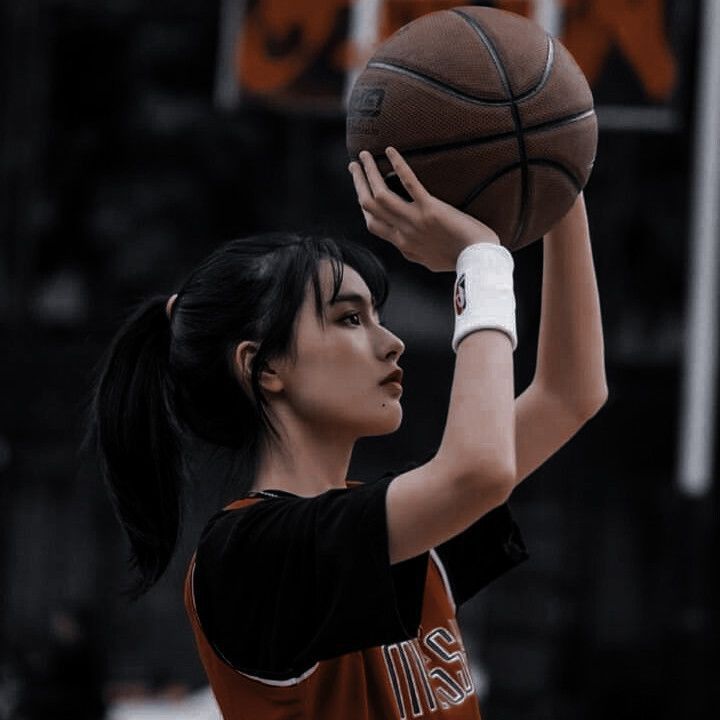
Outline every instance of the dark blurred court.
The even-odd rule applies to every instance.
[[[268,229],[320,229],[366,242],[379,254],[391,274],[387,323],[405,342],[404,426],[392,436],[359,441],[350,476],[365,481],[424,455],[440,441],[453,371],[451,275],[427,272],[366,231],[346,165],[342,59],[352,2],[296,2],[286,21],[294,33],[264,61],[279,63],[302,44],[303,16],[336,12],[325,42],[296,78],[257,94],[263,67],[235,76],[231,41],[239,8],[254,20],[273,3],[111,0],[6,0],[0,9],[0,464],[0,718],[98,718],[129,697],[172,703],[206,687],[182,604],[181,581],[204,519],[233,494],[222,481],[223,462],[196,454],[196,483],[189,489],[187,529],[169,574],[141,601],[130,607],[117,596],[127,579],[127,547],[92,459],[79,452],[80,422],[93,368],[130,306],[151,292],[171,293],[192,265],[225,239]],[[687,301],[697,126],[702,3],[698,0],[649,1],[661,20],[638,36],[622,32],[622,1],[556,3],[561,22],[576,22],[583,56],[596,70],[591,78],[601,127],[597,159],[586,193],[604,322],[610,400],[570,443],[521,485],[511,501],[532,559],[499,580],[460,610],[485,720],[715,718],[718,698],[717,490],[714,484],[698,496],[681,492],[677,476],[682,382],[688,337]],[[515,254],[518,336],[516,394],[528,386],[534,370],[542,268],[541,241]],[[386,2],[385,22],[400,22],[411,2]],[[606,34],[605,48],[591,54],[581,32]],[[638,45],[673,69],[659,78],[660,61],[640,62],[632,49]],[[453,3],[414,3],[416,16]],[[522,11],[534,3],[506,2],[493,4]],[[605,17],[611,4],[620,15],[617,28]]]

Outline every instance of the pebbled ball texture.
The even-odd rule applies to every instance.
[[[564,46],[535,23],[517,14],[492,8],[469,6],[429,13],[402,27],[378,47],[355,83],[349,101],[346,123],[346,146],[352,160],[364,149],[371,151],[389,187],[409,200],[384,152],[388,144],[397,148],[430,193],[484,222],[497,232],[503,245],[514,251],[542,237],[570,208],[591,174],[597,145],[597,124],[592,94],[583,73]]]

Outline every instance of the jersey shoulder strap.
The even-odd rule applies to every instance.
[[[223,508],[223,510],[234,510],[251,505],[259,501],[261,501],[266,498],[259,497],[257,498],[242,498],[238,500],[232,502]]]

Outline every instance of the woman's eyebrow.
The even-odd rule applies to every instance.
[[[345,293],[342,295],[338,295],[329,302],[328,305],[335,305],[342,302],[358,302],[364,305],[368,305],[371,307],[375,307],[375,303],[369,303],[367,298],[357,293]]]
[[[377,310],[374,304],[369,304],[367,298],[359,294],[353,293],[346,293],[338,295],[334,300],[329,301],[328,305],[333,305],[342,302],[358,302],[366,306],[370,306],[375,313],[377,313]]]

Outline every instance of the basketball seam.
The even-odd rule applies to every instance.
[[[517,242],[525,228],[529,196],[529,183],[527,161],[527,152],[524,139],[522,121],[517,103],[508,74],[492,41],[474,19],[459,9],[450,10],[462,18],[475,32],[487,49],[498,71],[501,80],[512,102],[511,109],[515,126],[515,131],[521,163],[521,206],[512,241],[513,245]]]
[[[398,148],[405,158],[418,155],[424,155],[478,145],[513,138],[516,134],[514,130],[487,136],[481,136],[466,140],[461,140],[435,145],[425,145],[418,147]],[[594,107],[580,112],[560,118],[524,128],[525,135],[554,129],[590,118],[595,114]],[[377,157],[385,157],[381,152]]]
[[[532,97],[540,92],[544,88],[548,81],[552,70],[554,66],[555,53],[554,50],[554,42],[552,36],[547,34],[548,47],[545,68],[539,82],[535,87],[530,89],[525,93],[520,95],[515,98],[515,102],[522,102]]]
[[[446,83],[412,69],[400,65],[396,63],[390,63],[383,61],[372,61],[367,64],[367,68],[381,69],[410,76],[429,85],[434,86],[459,99],[483,106],[500,107],[507,107],[511,105],[511,102],[504,100],[495,101],[476,97],[463,92]]]
[[[497,180],[506,174],[521,167],[522,162],[517,162],[510,165],[506,165],[492,176],[471,192],[459,205],[460,209],[466,209],[475,198]],[[561,163],[547,159],[540,158],[527,160],[527,165],[540,165],[554,168],[570,179],[578,192],[582,190],[582,184],[578,178],[565,166]]]
[[[515,102],[523,102],[531,98],[542,90],[548,81],[554,62],[554,44],[548,35],[549,40],[545,68],[541,77],[536,85],[510,100],[495,100],[483,98],[466,93],[461,90],[438,79],[414,69],[401,65],[396,62],[391,62],[380,60],[374,60],[367,63],[367,68],[381,69],[407,75],[429,85],[434,86],[459,99],[484,106],[495,107],[509,107]]]

